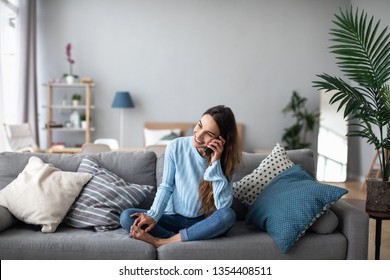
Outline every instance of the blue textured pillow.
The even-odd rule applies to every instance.
[[[316,182],[300,165],[296,165],[284,171],[274,178],[264,190],[260,194],[249,209],[246,219],[246,223],[252,223],[258,227],[267,231],[276,243],[282,253],[286,253],[292,245],[302,237],[310,226],[335,202],[341,197],[348,192],[346,189]]]
[[[120,214],[126,209],[137,207],[147,196],[152,190],[153,186],[133,184],[126,182],[117,175],[101,166],[97,161],[89,157],[85,157],[78,168],[78,172],[89,173],[93,175],[92,179],[87,183],[78,198],[72,206],[70,211],[66,217],[65,222],[72,227],[81,228],[93,227],[97,231],[105,231],[115,229],[120,226],[119,219]]]

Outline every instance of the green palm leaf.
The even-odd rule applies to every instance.
[[[338,111],[344,110],[344,118],[357,119],[360,123],[353,122],[347,136],[366,138],[368,143],[373,145],[376,150],[381,150],[380,157],[383,180],[388,181],[390,173],[390,160],[385,155],[385,150],[390,149],[390,92],[388,84],[390,77],[390,35],[387,31],[388,27],[380,31],[380,21],[374,23],[374,17],[368,18],[365,12],[358,9],[354,12],[352,7],[344,11],[340,9],[340,15],[335,15],[334,26],[330,31],[332,45],[330,49],[335,56],[337,65],[345,76],[358,86],[352,86],[350,81],[344,81],[343,79],[326,74],[316,75],[321,79],[313,82],[313,86],[326,92],[332,91],[333,95],[329,104],[339,103]]]
[[[338,27],[331,30],[330,34],[335,38],[330,39],[338,44],[331,46],[332,52],[337,55],[336,58],[341,61],[337,63],[342,71],[347,77],[361,85],[374,88],[378,88],[389,80],[390,76],[390,46],[388,41],[390,34],[386,34],[387,26],[377,37],[380,21],[378,21],[373,28],[373,22],[374,18],[372,16],[367,25],[367,14],[362,11],[359,17],[358,8],[354,14],[352,8],[348,11],[344,12],[340,9],[340,15],[336,15],[337,20],[333,21]]]

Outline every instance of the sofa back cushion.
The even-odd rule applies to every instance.
[[[296,164],[300,164],[303,168],[305,170],[314,178],[316,173],[316,165],[314,159],[314,154],[312,150],[308,149],[298,149],[296,150],[290,150],[286,151],[289,159]],[[259,166],[259,165],[269,154],[265,153],[259,154],[261,153],[251,153],[243,152],[242,165],[236,171],[232,181],[239,181],[245,176],[251,173],[255,169]]]
[[[162,180],[164,164],[164,153],[157,155],[156,168],[156,186],[146,198],[139,206],[139,208],[149,210],[151,207],[153,203],[154,199],[157,189],[157,187],[161,184]]]
[[[2,189],[14,180],[24,169],[28,163],[31,156],[35,156],[41,159],[46,163],[51,163],[53,166],[58,168],[63,171],[67,171],[76,172],[82,158],[80,155],[62,154],[53,154],[31,153],[4,152],[3,152],[0,155],[0,189]]]
[[[113,172],[128,182],[143,185],[147,185],[156,186],[156,155],[152,152],[146,152],[141,151],[128,153],[122,152],[109,152],[90,155],[99,162],[107,169]],[[79,166],[82,160],[87,155],[77,154],[53,154],[31,153],[3,152],[0,155],[0,190],[6,186],[17,177],[20,172],[24,169],[27,164],[30,157],[34,155],[42,159],[45,163],[49,163],[63,171],[68,171],[77,172]]]

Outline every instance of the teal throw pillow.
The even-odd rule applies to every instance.
[[[248,224],[252,223],[258,227],[267,231],[276,243],[282,253],[286,253],[296,241],[297,241],[304,235],[306,231],[331,205],[348,192],[346,189],[330,185],[317,182],[299,165],[294,165],[276,176],[261,193],[254,202],[250,208],[246,217],[246,221]]]

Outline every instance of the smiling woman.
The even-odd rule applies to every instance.
[[[169,243],[196,240],[211,239],[224,233],[234,224],[236,214],[230,209],[233,199],[233,172],[240,162],[242,153],[235,118],[231,108],[220,105],[207,109],[193,130],[193,136],[179,137],[168,144],[164,156],[164,167],[162,181],[159,185],[153,204],[149,210],[134,208],[130,208],[122,212],[120,220],[121,225],[129,233],[130,237],[146,242],[156,247]],[[211,148],[211,154],[204,153],[205,148]]]

